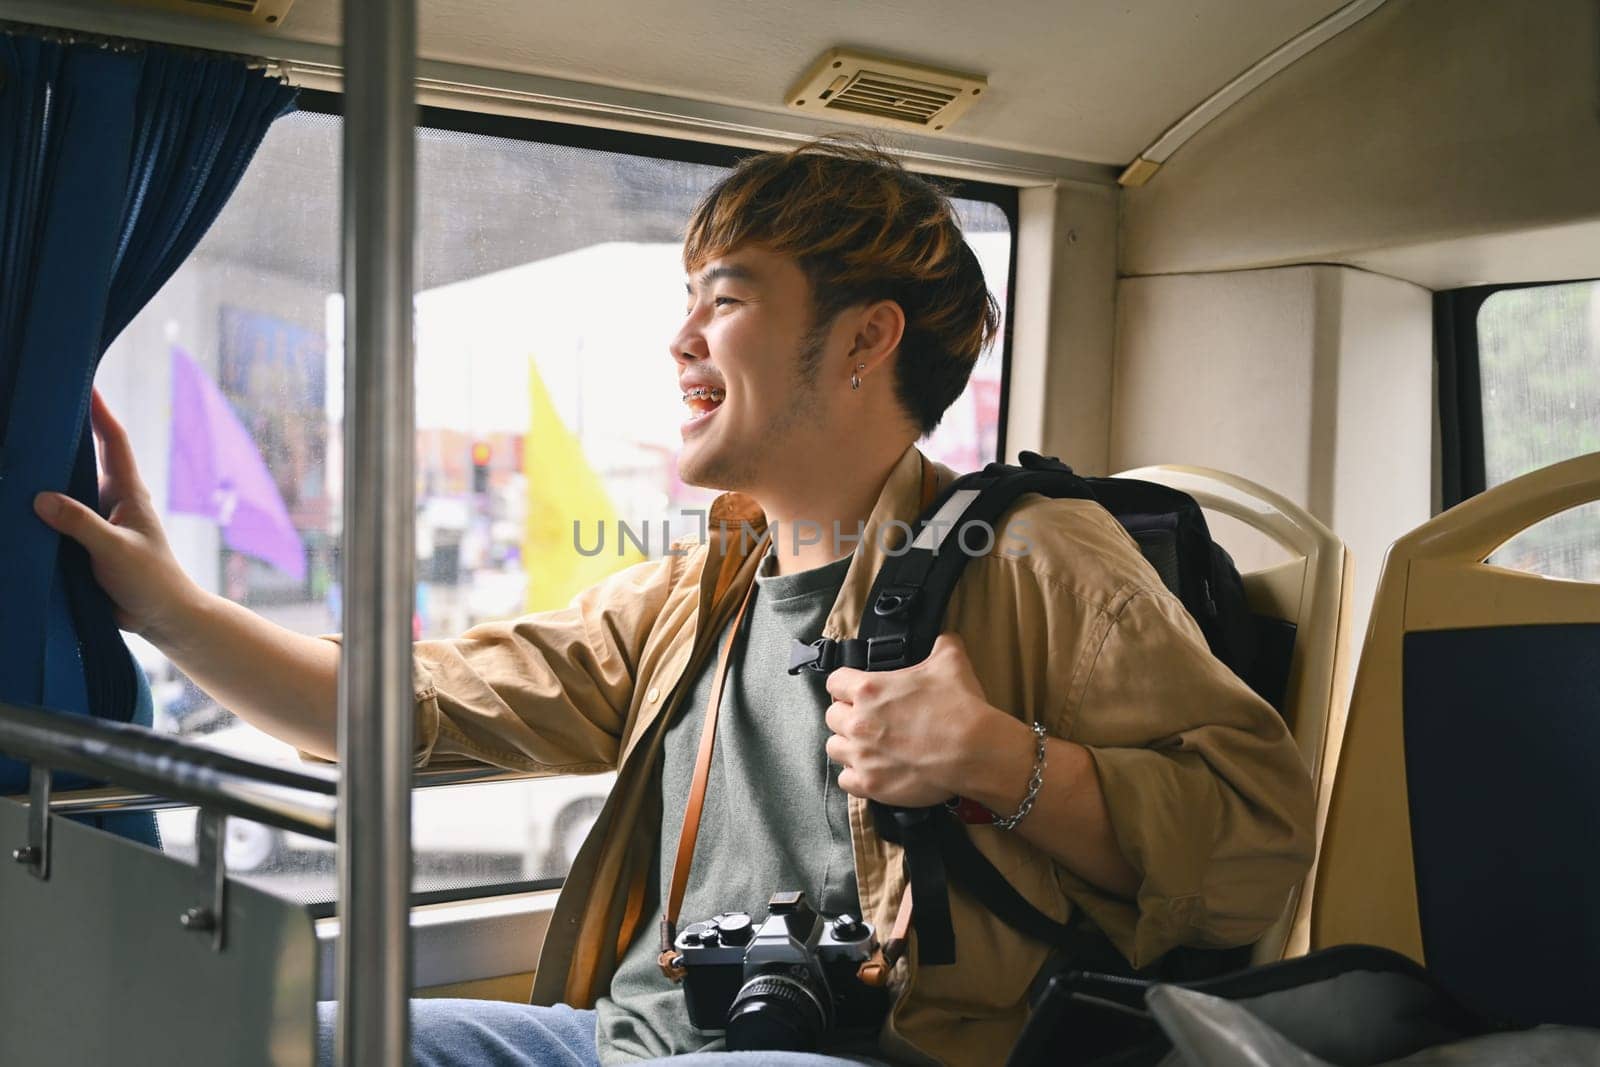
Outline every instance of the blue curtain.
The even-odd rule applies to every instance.
[[[232,193],[272,121],[293,108],[294,91],[241,61],[148,45],[113,48],[0,33],[0,466],[0,699],[121,721],[149,721],[149,690],[114,622],[108,601],[94,581],[84,552],[37,521],[30,502],[39,491],[58,490],[97,507],[97,473],[88,410],[93,375],[105,349],[190,254]],[[0,794],[25,789],[26,767],[0,759]]]

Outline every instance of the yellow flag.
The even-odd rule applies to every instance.
[[[577,593],[617,571],[646,558],[630,543],[625,553],[619,555],[618,517],[601,481],[588,462],[576,437],[563,423],[550,398],[533,360],[529,359],[530,421],[524,440],[524,465],[528,495],[522,557],[528,579],[526,609],[531,612],[565,607]]]

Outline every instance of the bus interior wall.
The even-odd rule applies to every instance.
[[[1484,0],[1394,0],[1261,86],[1198,133],[1145,186],[1122,190],[1110,466],[1118,470],[1156,461],[1216,466],[1262,482],[1306,506],[1346,540],[1356,561],[1353,632],[1357,652],[1386,548],[1436,510],[1437,446],[1431,291],[1484,283],[1593,277],[1600,271],[1600,6],[1590,0],[1556,0],[1531,6]]]

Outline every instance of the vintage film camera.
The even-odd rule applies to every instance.
[[[690,1023],[703,1032],[725,1031],[728,1049],[816,1051],[826,1035],[872,1037],[889,1003],[885,990],[863,983],[856,971],[877,949],[872,925],[848,915],[826,918],[811,909],[802,891],[773,893],[765,921],[755,927],[748,913],[728,912],[686,927],[673,942],[685,971],[683,981]]]

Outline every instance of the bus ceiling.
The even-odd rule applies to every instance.
[[[809,7],[770,0],[714,0],[679,10],[637,0],[533,8],[484,0],[424,0],[420,7],[419,99],[423,104],[632,131],[742,148],[770,148],[838,129],[875,130],[917,167],[934,173],[1024,187],[1066,182],[1124,186],[1116,226],[1117,272],[1135,276],[1335,262],[1441,289],[1498,281],[1586,277],[1600,273],[1599,131],[1593,121],[1594,86],[1600,83],[1600,9],[1590,0],[1550,0],[1533,7],[1490,0],[1196,0],[1183,4],[1064,5],[1055,0],[1021,0],[998,7],[929,0],[915,21],[894,5],[849,5],[820,18]],[[297,85],[338,92],[342,86],[336,0],[258,0],[252,13],[208,0],[12,0],[6,17],[26,22],[261,55],[280,62]],[[945,130],[875,125],[860,113],[815,108],[830,82],[799,107],[795,88],[841,47],[971,78],[969,105]]]
[[[894,5],[849,5],[820,19],[813,8],[770,0],[724,0],[685,7],[624,0],[582,5],[526,6],[479,0],[419,3],[421,78],[472,85],[494,92],[629,108],[718,125],[724,136],[803,135],[873,122],[859,111],[832,110],[826,100],[811,99],[817,119],[798,107],[792,89],[833,48],[864,45],[887,66],[899,61],[972,76],[982,93],[949,129],[895,127],[898,141],[980,147],[1037,174],[1110,180],[1136,159],[1164,160],[1183,139],[1277,70],[1382,6],[1383,0],[1197,0],[1178,18],[1167,4],[1065,6],[1054,0],[1023,0],[996,8],[949,0],[931,0],[913,21]],[[286,60],[314,75],[338,69],[338,0],[19,0],[13,18],[97,32],[147,37]],[[596,32],[603,26],[628,26],[627,34]]]

